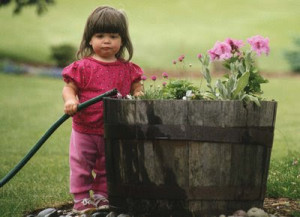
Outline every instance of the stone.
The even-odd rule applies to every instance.
[[[56,209],[54,208],[48,208],[38,213],[37,217],[58,217],[58,214]]]
[[[115,212],[111,212],[105,217],[117,217],[117,214]]]
[[[267,213],[263,210],[259,208],[254,207],[250,209],[249,209],[247,213],[248,217],[269,217]]]
[[[98,211],[94,213],[93,213],[91,217],[106,217],[108,214],[108,212]]]
[[[233,215],[233,216],[238,217],[247,217],[248,216],[246,212],[243,210],[238,210],[234,212]]]

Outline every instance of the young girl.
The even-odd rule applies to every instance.
[[[109,209],[109,204],[107,198],[107,186],[106,179],[104,147],[103,106],[102,102],[97,103],[77,113],[77,105],[96,96],[115,88],[124,96],[130,93],[135,96],[142,95],[142,86],[140,83],[141,76],[143,72],[141,68],[130,61],[133,54],[133,49],[128,30],[127,20],[124,12],[120,11],[108,6],[104,6],[96,8],[88,17],[80,47],[77,53],[78,60],[66,67],[62,72],[63,78],[66,83],[63,89],[64,109],[65,113],[73,116],[72,128],[69,159],[70,163],[70,191],[74,196],[74,204],[73,211],[80,214],[90,212],[96,209]],[[124,59],[126,49],[129,56],[127,60]],[[93,198],[90,197],[90,191],[92,191]]]

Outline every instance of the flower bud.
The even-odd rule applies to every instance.
[[[168,78],[168,74],[165,72],[162,73],[163,78],[167,78],[166,79]]]
[[[154,81],[156,81],[157,77],[154,75],[150,78]]]

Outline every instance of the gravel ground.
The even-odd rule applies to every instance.
[[[300,215],[300,200],[293,200],[286,198],[266,198],[264,202],[264,206],[263,210],[271,216],[282,217],[284,216],[289,217],[299,217]],[[72,202],[69,202],[64,204],[56,206],[57,207],[52,208],[53,212],[52,214],[51,215],[51,210],[50,208],[46,208],[37,210],[34,211],[25,215],[25,217],[29,217],[52,216],[69,216],[77,216],[72,213],[72,206],[73,206]],[[129,215],[123,214],[119,214],[104,212],[98,214],[96,213],[90,216],[95,217],[99,216],[120,217],[130,217]],[[48,212],[47,211],[47,209],[48,209],[49,214],[43,215],[39,215],[44,211]],[[245,217],[248,215],[240,215]],[[55,214],[54,211],[55,211],[57,212]]]

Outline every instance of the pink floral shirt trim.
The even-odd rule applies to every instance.
[[[124,96],[130,93],[132,83],[140,80],[143,73],[143,70],[137,65],[131,62],[126,62],[119,60],[115,62],[109,63],[99,61],[90,57],[88,57],[74,62],[68,66],[64,68],[62,72],[63,80],[67,83],[71,81],[76,85],[79,91],[78,92],[79,102],[82,103],[90,99],[106,92],[112,89],[117,88],[120,93]],[[81,133],[104,135],[103,116],[103,102],[99,102],[75,114],[73,117],[72,128]]]

